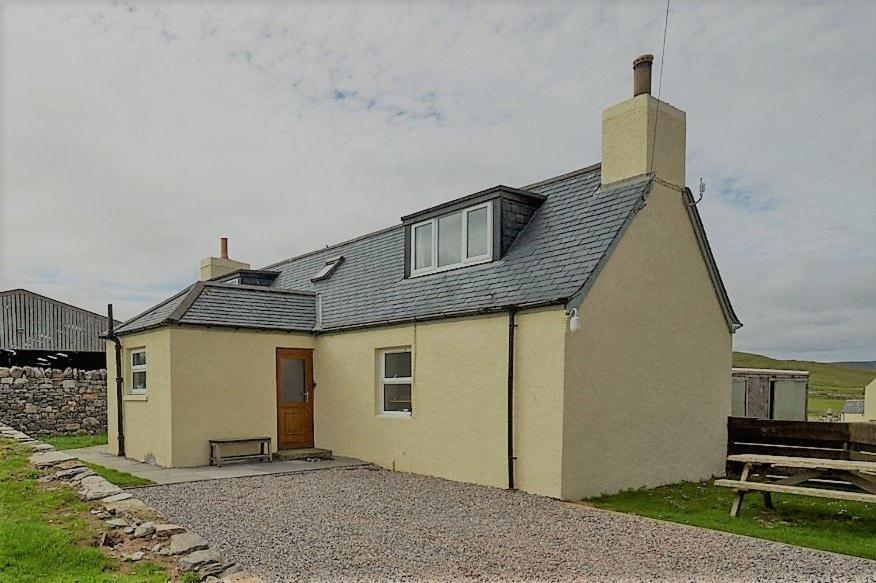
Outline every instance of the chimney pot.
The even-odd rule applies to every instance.
[[[220,256],[223,260],[228,258],[228,238],[223,236],[220,240]]]
[[[634,81],[634,97],[643,94],[651,94],[651,77],[652,65],[654,57],[650,54],[645,54],[638,57],[633,61]]]

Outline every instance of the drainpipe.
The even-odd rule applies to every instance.
[[[514,474],[514,461],[515,463],[514,448],[513,417],[514,375],[514,341],[516,322],[516,307],[508,307],[508,352],[507,375],[507,458],[508,480],[508,489],[515,489]]]
[[[117,425],[118,447],[118,457],[125,457],[125,444],[123,424],[123,380],[121,368],[122,354],[122,349],[120,340],[114,331],[113,308],[112,304],[108,304],[107,308],[108,318],[108,333],[100,337],[115,343],[116,395]]]

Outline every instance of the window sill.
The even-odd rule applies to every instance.
[[[123,401],[147,401],[149,397],[145,394],[125,394],[122,398]]]
[[[376,415],[380,418],[393,419],[411,419],[412,415],[411,413],[401,413],[383,412]]]

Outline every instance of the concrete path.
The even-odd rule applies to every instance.
[[[105,445],[67,450],[63,452],[84,461],[97,464],[150,480],[157,484],[171,484],[253,476],[262,476],[307,471],[368,465],[360,460],[338,456],[332,459],[309,462],[300,460],[288,461],[274,461],[270,463],[242,463],[226,465],[222,467],[208,466],[189,468],[164,468],[116,456],[108,453]]]

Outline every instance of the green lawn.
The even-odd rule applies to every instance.
[[[100,465],[88,462],[81,462],[106,480],[123,488],[149,485],[154,483],[150,480],[142,478],[123,472]]]
[[[72,489],[64,487],[53,490],[39,487],[36,480],[42,474],[27,464],[25,449],[0,439],[0,540],[0,583],[33,583],[49,581],[61,583],[164,582],[168,580],[168,573],[160,565],[147,561],[131,565],[123,564],[103,554],[98,548],[91,546],[98,535],[97,526],[87,519],[87,511],[94,506],[80,501]]]
[[[712,529],[872,559],[876,559],[876,505],[773,493],[774,511],[765,510],[762,497],[754,492],[747,495],[739,518],[729,518],[729,511],[733,495],[732,490],[707,483],[691,483],[687,482],[653,489],[622,492],[618,494],[585,500],[586,504],[601,508]]]
[[[59,450],[75,449],[107,444],[107,436],[105,432],[104,434],[73,436],[64,436],[40,437],[40,440],[50,444]]]

